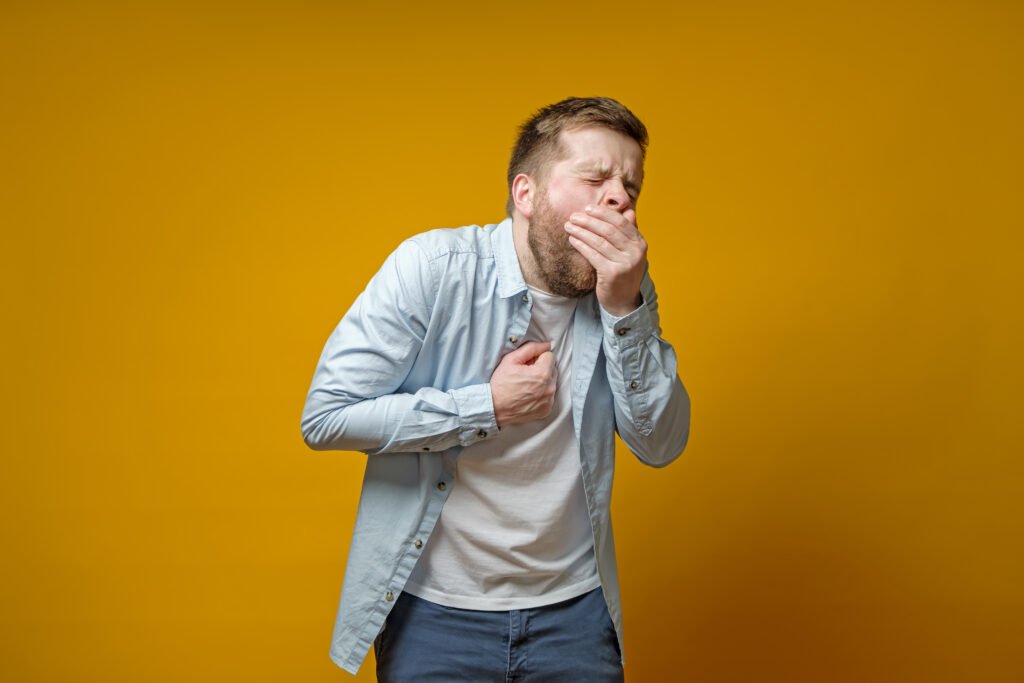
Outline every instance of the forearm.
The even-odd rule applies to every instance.
[[[302,418],[302,434],[307,445],[314,450],[334,450],[359,451],[372,455],[396,452],[441,451],[457,446],[467,446],[497,433],[489,384],[478,384],[445,392],[427,387],[412,393],[395,393],[369,398],[359,398],[315,386],[310,390]]]
[[[650,282],[646,279],[643,293],[644,303],[633,312],[623,317],[616,317],[602,310],[605,335],[603,346],[606,358],[606,370],[613,397],[617,432],[632,451],[643,463],[658,467],[667,465],[682,453],[688,440],[691,413],[689,396],[677,373],[677,359],[673,347],[659,336],[656,295]]]
[[[639,399],[636,391],[632,394],[615,392],[614,406],[617,432],[636,457],[646,464],[655,467],[664,467],[680,456],[688,442],[691,410],[689,395],[678,376],[668,378],[648,379],[646,384],[654,386],[644,399]]]

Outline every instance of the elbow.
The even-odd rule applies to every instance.
[[[681,429],[674,434],[674,438],[668,443],[672,444],[662,455],[661,460],[652,463],[652,466],[660,468],[669,465],[681,456],[685,450],[689,437],[689,420],[685,419],[685,424]]]
[[[315,451],[321,451],[326,450],[326,447],[322,441],[318,440],[314,434],[303,432],[303,441],[308,448]]]
[[[304,416],[300,426],[301,434],[304,442],[309,449],[316,451],[348,451],[369,452],[365,449],[371,448],[372,444],[351,425],[342,410],[334,410],[318,415]]]
[[[300,429],[303,441],[308,448],[315,451],[323,451],[336,448],[337,434],[333,434],[329,426],[329,413],[317,415],[304,411],[300,424]]]
[[[688,394],[682,389],[680,399],[672,410],[668,411],[661,416],[654,429],[655,434],[659,432],[664,436],[660,438],[651,439],[651,443],[661,444],[658,448],[647,450],[641,454],[637,452],[637,456],[644,464],[657,468],[662,468],[672,463],[682,455],[689,441],[691,408]]]
[[[685,435],[681,441],[654,452],[637,453],[637,456],[644,464],[654,468],[662,468],[666,467],[680,457],[685,449],[687,440]]]
[[[307,425],[304,421],[301,427],[301,432],[304,443],[310,449],[316,451],[320,451],[328,449],[320,430],[316,429],[315,425],[311,426]]]

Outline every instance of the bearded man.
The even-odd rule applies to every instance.
[[[509,164],[507,218],[497,224],[426,231],[405,240],[387,259],[329,337],[313,377],[301,421],[303,440],[314,450],[364,451],[368,458],[330,654],[336,664],[354,675],[373,646],[380,681],[622,681],[622,621],[610,509],[616,432],[642,463],[661,468],[681,455],[689,436],[690,400],[678,376],[675,351],[660,335],[656,292],[647,271],[647,246],[637,227],[636,213],[648,135],[642,122],[615,99],[573,97],[541,109],[522,126]]]

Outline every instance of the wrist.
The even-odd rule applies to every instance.
[[[642,294],[638,291],[634,298],[630,302],[626,303],[617,302],[606,305],[604,303],[600,304],[605,311],[615,317],[623,317],[637,310],[643,302]]]

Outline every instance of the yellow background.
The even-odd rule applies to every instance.
[[[646,469],[621,449],[614,503],[624,601],[630,682],[1024,681],[1024,471],[1021,434],[1022,5],[1011,2],[642,2],[392,3],[377,8],[340,2],[150,3],[5,3],[0,11],[0,178],[3,406],[0,537],[0,679],[7,681],[350,681],[327,656],[365,456],[307,451],[300,438],[299,417],[317,358],[329,333],[382,260],[405,236],[428,228],[500,221],[506,195],[504,172],[516,125],[537,108],[567,96],[601,94],[617,97],[644,119],[653,134],[639,219],[661,298],[664,335],[675,344],[693,404],[692,438],[684,457],[666,470]],[[373,680],[372,655],[358,680]]]

